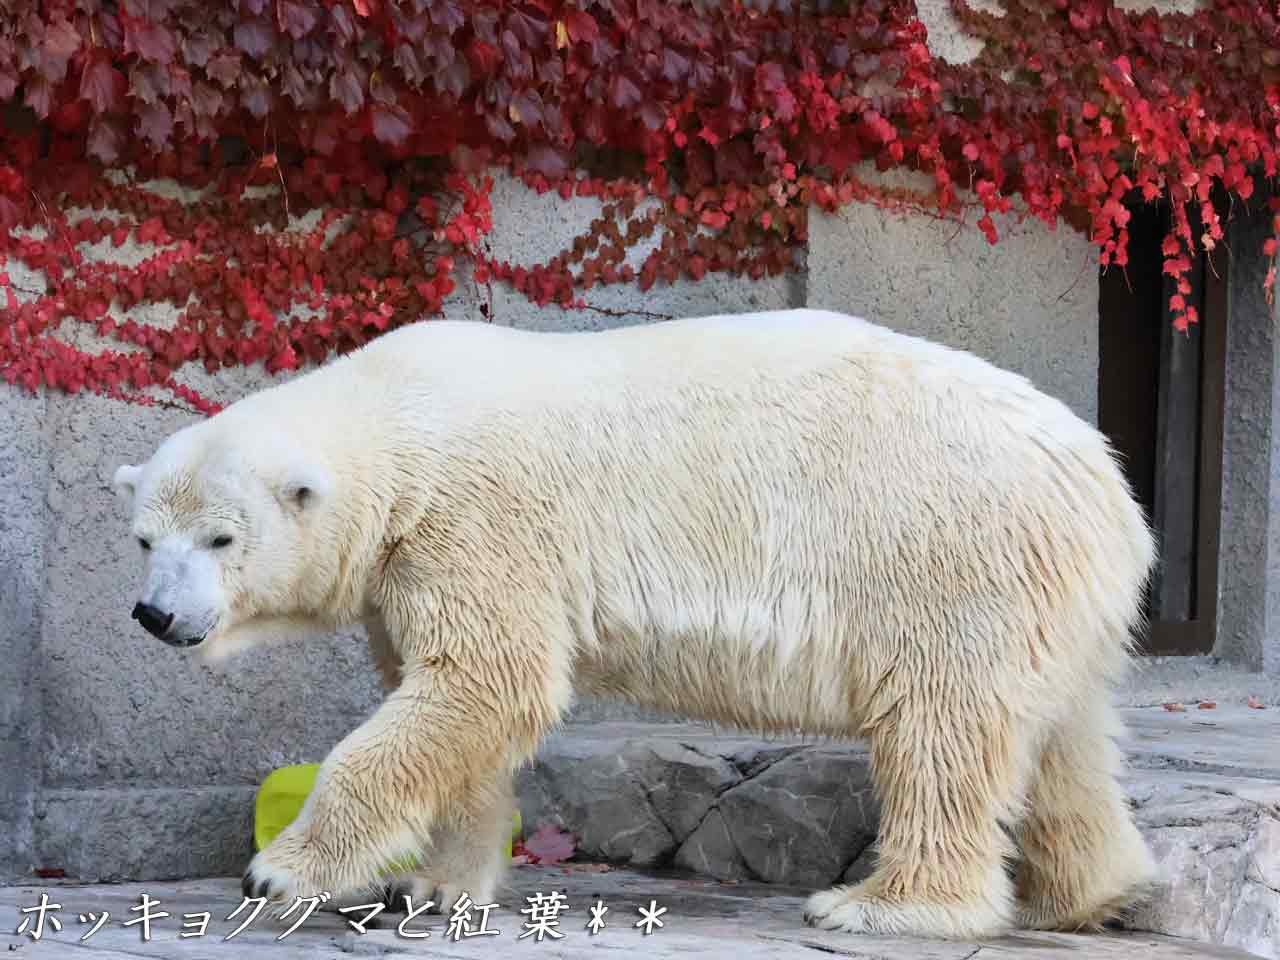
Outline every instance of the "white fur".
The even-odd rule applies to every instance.
[[[411,838],[435,858],[423,875],[452,889],[492,887],[494,866],[468,851],[490,849],[512,772],[564,715],[575,687],[747,728],[869,738],[883,813],[878,870],[860,886],[815,897],[810,921],[839,929],[962,936],[996,932],[1021,917],[1040,926],[1089,925],[1126,902],[1151,877],[1151,863],[1115,785],[1108,686],[1125,668],[1154,544],[1102,435],[1021,378],[966,354],[831,312],[799,310],[693,319],[592,334],[546,334],[444,320],[406,327],[314,372],[252,396],[170,438],[140,471],[121,471],[136,500],[134,532],[157,543],[143,592],[207,637],[198,649],[218,656],[280,626],[369,624],[371,649],[391,692],[380,710],[333,751],[303,816],[251,864],[245,882],[278,896],[373,883],[379,862]],[[1010,850],[1001,823],[1030,851],[1014,886],[1000,868]],[[219,523],[236,531],[236,547],[216,552],[203,545]]]

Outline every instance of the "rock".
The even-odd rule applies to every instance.
[[[580,757],[562,753],[545,754],[519,776],[517,784],[522,820],[529,834],[541,823],[551,823],[577,836],[577,850],[585,856],[618,863],[653,864],[671,855],[679,844],[648,801],[648,791],[633,768],[634,758],[622,750],[607,754]]]
[[[654,739],[610,744],[598,753],[591,744],[565,745],[559,750],[544,751],[518,782],[522,816],[530,830],[547,821],[577,834],[578,848],[584,855],[622,863],[654,864],[672,856],[683,839],[694,831],[723,790],[742,780],[734,765],[721,756],[696,750],[672,740]]]
[[[675,866],[721,880],[740,880],[751,879],[751,875],[730,834],[723,815],[719,809],[711,809],[694,832],[686,839],[677,852],[675,859]]]
[[[547,821],[576,834],[583,856],[636,865],[673,863],[719,879],[759,878],[771,882],[816,886],[835,882],[875,836],[876,812],[865,752],[852,748],[717,742],[705,737],[695,742],[667,735],[621,740],[586,736],[553,738],[518,782],[522,815],[530,830]]]
[[[1241,948],[1265,957],[1280,957],[1280,786],[1237,778],[1187,774],[1172,778],[1167,773],[1145,772],[1135,774],[1128,785],[1135,803],[1137,820],[1164,875],[1151,897],[1125,920],[1126,927]]]
[[[837,881],[850,863],[874,840],[878,815],[868,768],[863,758],[848,750],[814,748],[790,753],[724,794],[717,803],[735,847],[753,875],[767,882],[816,887]]]
[[[679,742],[657,740],[629,749],[626,755],[648,792],[648,800],[657,815],[677,839],[687,838],[698,828],[720,795],[744,779],[735,766],[723,757],[696,749]]]

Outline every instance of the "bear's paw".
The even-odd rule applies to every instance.
[[[803,917],[807,924],[819,929],[850,933],[898,937],[909,936],[943,939],[976,939],[1003,934],[1010,926],[1009,920],[989,904],[962,905],[894,900],[868,894],[863,885],[837,887],[811,895],[805,905]]]

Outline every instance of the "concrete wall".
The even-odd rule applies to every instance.
[[[1019,224],[1013,214],[995,218],[1001,240],[993,247],[973,225],[962,227],[948,220],[905,215],[857,204],[832,215],[811,215],[807,292],[807,305],[849,311],[906,332],[970,351],[1029,378],[1039,388],[1063,400],[1081,417],[1096,423],[1098,363],[1098,285],[1096,254],[1084,236],[1061,226],[1054,232],[1030,218]]]
[[[49,528],[45,493],[48,482],[49,447],[44,427],[47,398],[25,396],[6,388],[0,391],[0,515],[0,663],[7,665],[0,672],[0,835],[7,839],[0,847],[0,877],[27,871],[34,855],[34,805],[38,780],[41,718],[39,660],[45,577],[46,537]]]
[[[1263,282],[1270,264],[1260,253],[1263,241],[1271,235],[1271,215],[1262,195],[1231,224],[1229,240],[1232,257],[1228,286],[1228,313],[1221,528],[1219,559],[1219,626],[1215,654],[1251,669],[1280,675],[1280,418],[1280,337],[1276,332],[1280,311],[1264,297]]]

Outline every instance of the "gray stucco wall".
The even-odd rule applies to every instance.
[[[40,774],[40,724],[42,718],[39,665],[47,532],[46,500],[48,448],[45,426],[47,398],[31,397],[7,388],[0,390],[0,484],[0,663],[5,665],[0,671],[0,836],[7,841],[0,845],[0,877],[28,871],[34,854],[34,807]]]
[[[1082,418],[1096,423],[1098,360],[1098,287],[1096,254],[1084,236],[1061,226],[1055,232],[1030,218],[1019,225],[1012,214],[995,220],[1001,237],[993,247],[971,223],[963,228],[951,221],[901,214],[866,205],[852,205],[833,215],[811,213],[808,261],[807,305],[854,313],[905,332],[964,349],[1029,378],[1037,387],[1064,401]]]
[[[1259,251],[1271,230],[1271,215],[1262,196],[1250,203],[1250,212],[1241,211],[1230,228],[1229,243],[1233,253],[1229,277],[1226,378],[1226,410],[1223,426],[1222,524],[1219,557],[1219,625],[1215,653],[1236,664],[1280,674],[1280,421],[1280,338],[1277,334],[1278,307],[1265,301],[1263,283],[1269,264]]]

